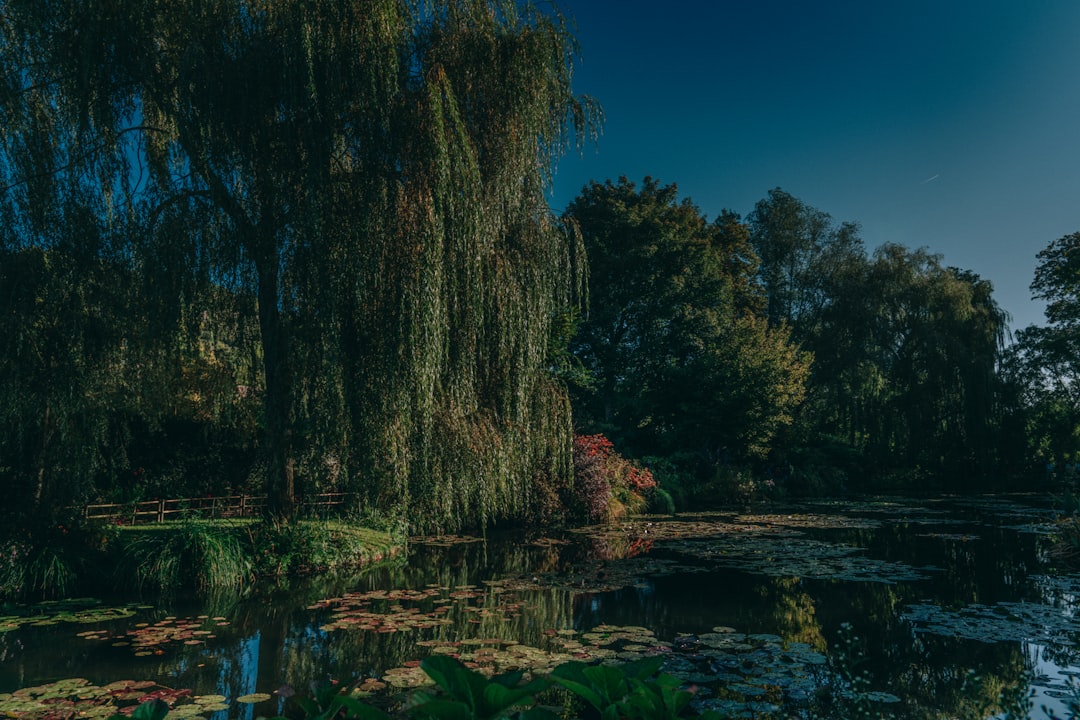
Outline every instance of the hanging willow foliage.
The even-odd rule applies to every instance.
[[[573,39],[558,12],[508,0],[0,0],[0,23],[9,43],[3,54],[3,111],[29,129],[20,144],[46,148],[22,159],[5,158],[7,193],[45,193],[60,164],[88,165],[122,196],[112,204],[142,224],[130,255],[133,268],[177,288],[178,302],[205,306],[229,294],[254,300],[263,413],[269,506],[274,513],[289,514],[295,494],[328,486],[366,490],[374,502],[405,507],[417,528],[446,528],[530,515],[570,473],[570,418],[565,392],[549,371],[548,347],[552,318],[580,300],[585,260],[579,238],[553,218],[543,196],[556,157],[595,132],[599,109],[571,92]]]

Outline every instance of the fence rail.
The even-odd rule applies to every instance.
[[[260,516],[266,505],[266,495],[240,495],[171,499],[159,499],[129,503],[88,504],[84,510],[84,517],[89,520],[104,520],[127,524],[159,523],[169,520],[193,517],[216,518],[239,518]],[[346,505],[354,497],[354,493],[321,493],[312,496],[299,504],[300,514],[325,516],[332,510]]]

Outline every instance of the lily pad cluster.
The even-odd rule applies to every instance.
[[[935,568],[929,566],[915,567],[902,562],[892,562],[866,557],[861,548],[804,538],[771,538],[761,537],[750,539],[743,536],[724,536],[705,541],[695,540],[664,544],[665,548],[707,562],[714,567],[730,568],[772,577],[791,577],[858,582],[872,582],[888,584],[926,579]]]
[[[875,519],[835,514],[795,513],[773,513],[771,514],[742,514],[735,519],[739,522],[770,527],[809,529],[876,529],[881,527],[882,521]]]
[[[51,601],[21,608],[14,614],[0,616],[0,634],[24,627],[43,627],[64,624],[95,624],[114,620],[130,618],[147,606],[129,605],[114,607],[102,607],[96,599],[78,599],[77,600]]]
[[[694,520],[646,521],[642,520],[630,521],[601,526],[589,526],[571,531],[594,540],[618,541],[648,538],[658,542],[671,539],[704,538],[736,534],[747,535],[791,535],[782,527],[749,521],[743,522],[734,522],[730,516],[725,515],[725,520],[698,519]]]
[[[478,618],[491,618],[513,619],[521,615],[525,607],[525,603],[499,597],[506,589],[499,586],[487,589],[474,585],[463,585],[452,588],[430,586],[420,590],[380,590],[347,594],[340,597],[324,599],[307,607],[314,610],[332,610],[329,620],[319,628],[326,632],[341,630],[356,630],[383,633],[404,632],[453,625],[456,620],[451,616],[455,609],[460,611],[468,622],[478,622]],[[481,598],[489,600],[484,605],[475,605],[470,602]]]
[[[457,641],[434,640],[417,643],[433,654],[448,655],[461,661],[465,666],[487,675],[520,669],[532,675],[546,675],[559,665],[572,660],[617,664],[658,656],[664,659],[662,670],[695,687],[699,709],[722,709],[729,717],[749,716],[753,713],[774,712],[803,704],[827,681],[827,657],[806,643],[785,643],[779,636],[766,634],[748,635],[723,626],[701,635],[679,635],[672,641],[660,640],[651,629],[637,626],[600,625],[586,632],[565,628],[544,631],[550,647],[540,648],[494,638]],[[390,688],[399,690],[430,684],[431,680],[420,667],[420,661],[415,660],[386,672],[382,679]]]
[[[913,624],[915,632],[991,643],[1009,641],[1050,645],[1066,648],[1076,647],[1080,634],[1080,618],[1062,609],[1049,605],[1024,602],[1003,602],[992,605],[971,604],[959,609],[948,609],[932,604],[914,604],[907,607],[900,617]]]
[[[477,543],[485,541],[482,537],[455,535],[438,535],[436,536],[415,536],[409,538],[409,543],[417,545],[424,545],[434,547],[450,547],[458,545]]]
[[[229,707],[222,701],[193,697],[190,689],[172,689],[150,681],[121,680],[101,686],[95,685],[83,678],[70,678],[48,684],[20,689],[0,696],[0,716],[17,717],[24,720],[67,720],[71,718],[106,718],[116,714],[129,714],[141,703],[156,699],[165,702],[171,709],[168,717],[178,718],[200,716]]]
[[[533,575],[485,581],[494,591],[511,592],[520,592],[544,590],[559,590],[577,594],[601,593],[631,587],[647,587],[648,579],[678,573],[703,572],[703,568],[669,559],[641,556],[629,559],[581,563],[556,572],[546,572]]]
[[[116,633],[103,629],[85,631],[76,635],[88,640],[103,641],[111,640],[114,647],[131,647],[136,656],[162,655],[168,646],[202,646],[206,641],[217,637],[216,633],[220,628],[231,624],[224,616],[211,617],[204,614],[193,618],[180,618],[169,616],[155,623],[139,623],[122,633]]]

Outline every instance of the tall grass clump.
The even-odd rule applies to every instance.
[[[185,520],[180,522],[124,529],[119,539],[126,568],[140,590],[149,589],[164,593],[205,592],[230,588],[237,589],[253,576],[253,567],[248,550],[240,540],[241,525],[224,524],[220,521]]]
[[[249,534],[256,573],[260,575],[284,575],[355,567],[389,557],[400,543],[392,534],[364,528],[345,521],[325,520],[300,520],[291,522],[271,521],[263,522],[250,528]]]
[[[95,575],[91,568],[103,557],[101,550],[106,540],[100,530],[79,522],[78,518],[68,518],[59,523],[56,519],[39,521],[32,529],[13,532],[0,541],[0,598],[24,600],[44,600],[61,598],[76,593],[82,581]]]
[[[41,600],[64,597],[70,594],[78,579],[76,564],[66,548],[46,545],[37,545],[16,541],[10,541],[0,548],[0,597],[19,599],[37,598]]]

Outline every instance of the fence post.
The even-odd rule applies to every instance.
[[[165,513],[165,499],[158,499],[157,522],[160,523],[164,521]]]
[[[240,517],[242,518],[246,517],[247,513],[246,506],[246,502],[247,498],[246,493],[241,495],[240,502]]]

